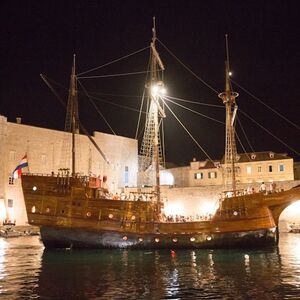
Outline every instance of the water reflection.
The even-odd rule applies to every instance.
[[[276,299],[277,291],[282,286],[281,261],[277,248],[268,250],[247,252],[239,250],[231,251],[216,250],[218,251],[200,250],[194,251],[186,250],[176,251],[174,255],[169,251],[134,251],[122,250],[80,251],[65,251],[55,252],[44,251],[42,259],[42,266],[39,281],[39,296],[54,298],[66,293],[69,297],[110,299],[117,298],[135,299],[139,298],[156,299],[197,299],[202,297],[208,299],[227,298],[243,299],[247,298],[256,299],[262,299],[269,295]]]
[[[286,235],[281,238],[280,248],[273,248],[265,250],[185,250],[170,251],[166,250],[142,251],[125,250],[55,251],[45,251],[39,243],[29,243],[30,239],[20,244],[0,240],[0,297],[10,299],[34,298],[51,299],[298,299],[300,292],[300,253],[299,249],[300,241],[300,235]]]
[[[37,239],[18,237],[20,238],[7,240],[5,239],[0,239],[0,279],[1,277],[0,296],[1,299],[14,299],[37,298],[36,288],[38,284],[39,273],[41,266],[41,257],[43,250],[38,240]]]

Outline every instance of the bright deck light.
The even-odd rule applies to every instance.
[[[174,215],[172,216],[179,215],[184,215],[184,208],[182,203],[174,203],[166,205],[165,210],[166,215]]]
[[[217,209],[216,205],[217,204],[211,201],[207,201],[205,202],[204,202],[200,205],[199,210],[200,214],[205,215],[214,214]]]

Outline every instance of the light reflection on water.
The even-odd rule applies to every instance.
[[[11,239],[0,239],[0,299],[158,299],[300,299],[300,234],[292,234],[282,233],[279,247],[262,250],[182,250],[174,252],[166,250],[140,251],[134,250],[91,250],[87,251],[77,250],[45,251],[37,237],[23,237]]]

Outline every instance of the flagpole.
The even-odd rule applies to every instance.
[[[27,159],[27,163],[29,160],[29,142],[31,141],[27,140],[27,145],[25,155],[26,153]],[[28,173],[30,173],[29,166],[29,162],[27,167],[28,169]]]

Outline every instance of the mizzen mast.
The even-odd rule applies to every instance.
[[[236,170],[235,166],[237,155],[236,145],[235,138],[235,119],[238,106],[237,105],[235,100],[239,94],[233,91],[230,81],[230,71],[229,60],[228,47],[227,34],[226,36],[226,47],[227,59],[225,62],[225,92],[223,92],[218,95],[222,100],[225,105],[226,113],[226,135],[225,146],[224,169],[224,180],[225,188],[228,192],[230,189],[233,193],[233,196],[236,196]]]

